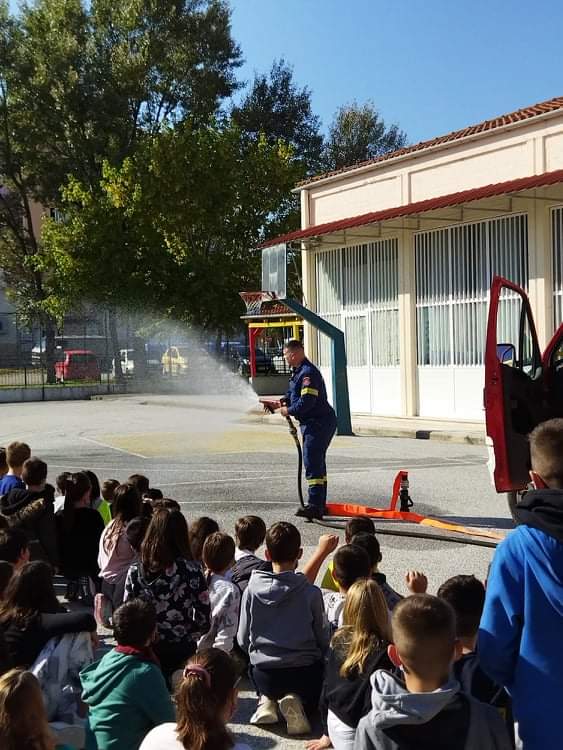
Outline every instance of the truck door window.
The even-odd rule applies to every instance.
[[[501,363],[507,366],[516,368],[526,375],[533,378],[541,365],[541,357],[536,345],[531,326],[528,309],[522,297],[509,288],[504,287],[501,291],[497,321],[497,355]]]

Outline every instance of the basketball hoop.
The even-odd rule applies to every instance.
[[[266,291],[259,291],[257,292],[239,292],[239,295],[245,304],[247,312],[247,315],[260,315],[261,311],[261,307],[263,303],[276,299],[275,293]]]

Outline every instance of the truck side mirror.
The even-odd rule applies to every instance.
[[[500,343],[502,344],[497,344],[496,349],[497,357],[500,363],[510,366],[514,365],[516,358],[516,350],[514,345],[509,343]]]

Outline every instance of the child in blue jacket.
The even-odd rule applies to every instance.
[[[563,419],[552,419],[538,426],[530,435],[530,440],[533,490],[525,495],[516,512],[519,524],[497,548],[488,580],[485,605],[479,633],[478,648],[482,668],[496,681],[506,687],[513,699],[513,709],[525,750],[546,750],[561,747],[561,707],[563,703],[563,542]]]

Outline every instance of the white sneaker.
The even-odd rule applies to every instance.
[[[278,723],[278,705],[276,701],[268,698],[265,696],[261,696],[256,710],[250,719],[250,724],[255,725],[266,725]]]
[[[279,701],[279,708],[287,724],[287,731],[288,735],[298,735],[309,734],[311,731],[311,727],[306,715],[300,698],[295,694],[288,694]]]

